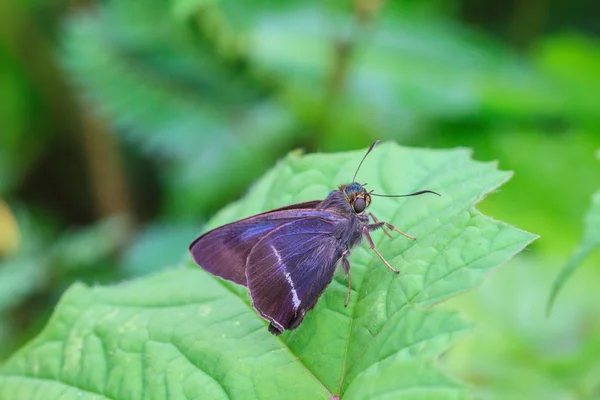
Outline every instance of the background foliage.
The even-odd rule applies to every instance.
[[[512,180],[478,207],[486,214],[541,235],[541,239],[475,291],[451,301],[478,324],[475,331],[444,357],[444,365],[473,386],[473,397],[595,398],[600,395],[600,334],[597,254],[592,256],[565,284],[548,319],[543,312],[553,281],[583,235],[584,217],[600,181],[600,168],[593,154],[600,146],[600,46],[597,21],[598,5],[590,1],[514,1],[503,4],[465,0],[381,2],[372,0],[307,2],[165,0],[52,2],[8,0],[0,7],[0,362],[41,330],[63,291],[74,282],[103,283],[144,275],[186,259],[184,247],[214,212],[243,194],[252,182],[291,149],[334,151],[364,147],[376,139],[392,139],[404,145],[430,147],[472,147],[476,160],[499,160],[500,169],[517,171]],[[584,242],[598,242],[589,232]]]

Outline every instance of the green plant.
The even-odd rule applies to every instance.
[[[596,249],[600,246],[600,191],[598,191],[592,196],[591,205],[585,216],[585,228],[583,236],[580,242],[553,284],[547,305],[547,313],[549,314],[556,297],[568,279],[572,274],[592,253]]]
[[[389,272],[366,247],[356,249],[351,259],[354,285],[350,306],[344,308],[345,278],[339,274],[300,328],[277,337],[268,334],[265,322],[257,316],[244,289],[209,275],[198,268],[182,268],[110,287],[73,286],[64,296],[45,331],[0,368],[0,398],[26,398],[39,391],[48,399],[86,394],[100,399],[187,398],[349,398],[404,398],[452,399],[464,397],[466,387],[441,372],[433,361],[471,326],[455,313],[431,307],[478,284],[490,270],[502,264],[535,239],[534,235],[481,215],[472,205],[507,180],[511,174],[498,171],[493,163],[472,162],[466,150],[423,150],[403,148],[389,143],[380,146],[360,171],[360,178],[383,193],[399,193],[425,187],[441,192],[442,198],[398,199],[376,198],[371,208],[379,217],[419,237],[415,242],[378,236],[377,247],[402,274],[398,276]],[[245,199],[224,209],[208,224],[208,228],[290,202],[323,197],[335,184],[347,181],[363,151],[325,155],[288,156],[253,187]]]

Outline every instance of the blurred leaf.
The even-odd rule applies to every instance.
[[[123,256],[122,261],[124,272],[129,276],[140,276],[155,272],[165,267],[179,265],[183,259],[188,257],[187,247],[197,235],[199,231],[198,227],[190,224],[162,223],[155,223],[146,227],[135,237]]]
[[[270,79],[259,77],[246,58],[242,39],[228,24],[212,1],[176,3],[196,10],[195,18],[190,21],[172,17],[169,1],[148,0],[141,3],[114,1],[105,5],[97,13],[73,17],[67,25],[64,43],[65,51],[64,64],[71,73],[73,81],[82,88],[85,94],[115,125],[117,133],[140,145],[153,157],[171,161],[162,167],[169,200],[177,202],[184,198],[184,202],[168,208],[176,215],[202,215],[218,194],[232,194],[274,161],[280,148],[286,148],[291,138],[291,120],[287,110],[274,99],[274,86]],[[224,173],[231,172],[232,166],[246,172],[231,179],[222,179]]]
[[[63,234],[56,238],[55,242],[49,243],[47,237],[39,231],[39,227],[31,226],[27,217],[23,217],[19,219],[22,225],[25,244],[14,254],[0,262],[0,313],[17,307],[33,295],[45,293],[52,290],[63,289],[62,285],[72,283],[74,279],[82,279],[86,277],[82,270],[99,267],[117,251],[124,244],[127,230],[127,225],[124,220],[116,218],[106,220],[82,229],[76,230]],[[79,271],[75,278],[68,275],[73,271]],[[103,274],[95,273],[95,280]],[[103,271],[107,273],[112,271]]]
[[[501,43],[435,14],[396,9],[393,5],[374,26],[367,29],[356,28],[350,8],[317,3],[276,5],[266,0],[243,4],[222,0],[196,0],[127,2],[118,0],[103,5],[98,13],[74,17],[67,26],[65,41],[65,65],[86,95],[115,123],[118,133],[146,149],[160,165],[161,176],[166,193],[165,208],[168,217],[206,216],[211,208],[235,196],[298,138],[316,148],[354,148],[373,138],[416,138],[442,121],[459,122],[479,121],[490,126],[519,123],[536,124],[543,119],[568,117],[578,102],[555,94],[560,85],[566,91],[580,87],[575,71],[554,72],[553,49],[570,48],[559,43],[539,52],[533,64]],[[353,44],[345,82],[335,91],[330,84],[336,45]],[[580,45],[575,58],[584,57],[586,46]],[[586,71],[593,72],[594,58],[591,54]]]
[[[48,271],[44,264],[44,260],[37,257],[24,255],[14,256],[0,262],[0,361],[14,351],[16,346],[23,344],[17,343],[21,332],[21,327],[16,325],[14,315],[10,314],[20,306],[34,293],[39,293],[43,290],[48,279]],[[26,312],[20,313],[19,315],[24,321],[35,315],[34,309],[26,308]]]
[[[600,191],[597,191],[592,198],[592,204],[585,217],[585,226],[583,238],[579,244],[575,249],[573,254],[554,282],[552,286],[551,292],[548,300],[546,312],[550,313],[553,304],[559,292],[571,275],[583,262],[600,244]]]
[[[34,218],[33,213],[23,207],[15,207],[16,227],[20,231],[21,242],[16,252],[12,253],[0,261],[0,314],[19,305],[32,294],[42,290],[46,284],[49,274],[48,263],[48,238],[43,230],[41,221]]]
[[[115,253],[117,249],[122,248],[128,237],[129,223],[125,218],[114,217],[103,220],[83,229],[68,231],[61,235],[52,245],[50,255],[53,264],[59,266],[63,271],[68,270],[81,269],[93,267],[103,259],[109,257]]]
[[[19,231],[14,217],[8,205],[0,199],[0,257],[9,254],[17,249],[19,242]]]
[[[282,12],[265,12],[256,18],[255,25],[249,29],[251,48],[249,53],[258,65],[283,77],[287,88],[301,108],[307,108],[318,117],[324,104],[323,95],[331,68],[335,42],[354,44],[354,54],[350,63],[346,85],[341,90],[332,129],[325,138],[334,144],[356,130],[369,132],[376,137],[393,137],[413,135],[432,119],[480,118],[485,114],[529,120],[532,115],[548,116],[555,107],[556,99],[549,95],[551,87],[528,63],[521,60],[506,47],[501,44],[443,18],[429,16],[425,18],[409,14],[388,15],[384,12],[376,27],[367,30],[353,29],[353,24],[348,15],[323,12],[317,8],[304,7]]]
[[[585,123],[596,130],[600,128],[598,117],[600,113],[600,105],[596,95],[600,90],[600,43],[597,39],[587,38],[583,36],[574,34],[564,34],[564,35],[547,38],[540,44],[535,56],[535,60],[541,70],[553,84],[553,96],[571,120],[577,120]]]
[[[173,0],[172,10],[173,16],[176,20],[185,20],[191,17],[205,6],[217,1],[219,0]]]
[[[472,162],[464,149],[441,151],[408,149],[385,143],[370,157],[359,176],[385,193],[408,192],[426,187],[440,191],[444,197],[415,199],[377,198],[372,207],[376,215],[420,237],[417,241],[376,237],[378,248],[404,274],[391,274],[371,251],[359,246],[352,255],[354,293],[348,308],[343,306],[346,289],[345,277],[337,276],[316,307],[298,329],[276,337],[269,334],[265,322],[257,316],[244,289],[211,276],[199,269],[180,269],[112,287],[89,288],[77,284],[66,293],[51,321],[41,335],[3,365],[0,376],[0,397],[26,398],[41,390],[47,399],[81,394],[116,399],[138,399],[148,392],[161,398],[247,398],[250,392],[254,398],[333,398],[332,392],[345,398],[402,398],[455,399],[464,397],[464,386],[443,374],[432,361],[470,327],[453,312],[425,309],[481,282],[486,274],[524,248],[536,236],[481,215],[472,205],[507,180],[511,174],[498,171],[493,164]],[[208,225],[217,225],[290,202],[322,197],[337,183],[345,182],[364,151],[299,157],[294,153],[267,174],[243,200],[225,209]],[[409,172],[401,183],[391,171]]]
[[[122,272],[117,268],[116,253],[127,243],[128,225],[125,220],[117,218],[108,219],[89,226],[60,234],[43,223],[43,218],[22,207],[16,209],[18,223],[22,236],[22,244],[15,253],[0,261],[0,358],[7,356],[15,348],[34,336],[46,321],[53,308],[53,304],[62,292],[75,281],[92,282],[111,282],[122,278]]]
[[[45,283],[47,276],[47,270],[43,268],[43,261],[34,257],[21,257],[3,261],[0,265],[0,313],[21,303],[21,301],[32,293],[40,289]]]
[[[468,317],[479,322],[468,340],[460,342],[447,356],[447,364],[452,373],[467,381],[472,387],[469,397],[475,399],[537,399],[552,400],[575,399],[595,399],[600,382],[600,361],[597,356],[600,346],[600,321],[597,317],[597,306],[600,302],[600,293],[596,289],[600,271],[590,269],[582,270],[565,289],[562,300],[555,305],[551,318],[544,316],[548,289],[561,266],[558,258],[533,252],[524,252],[475,290],[451,300],[444,307],[461,308]]]

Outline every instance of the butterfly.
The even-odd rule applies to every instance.
[[[414,240],[415,238],[399,230],[389,223],[380,221],[371,213],[366,211],[370,204],[372,196],[391,197],[407,197],[428,193],[439,194],[428,189],[405,195],[391,195],[377,194],[365,189],[365,184],[356,183],[356,177],[364,160],[379,141],[375,141],[369,148],[359,164],[352,181],[330,192],[324,200],[314,200],[282,207],[230,223],[211,230],[194,240],[189,247],[193,260],[209,273],[248,288],[253,306],[261,317],[269,322],[268,331],[275,335],[297,328],[302,322],[307,312],[314,308],[318,300],[332,280],[337,266],[341,265],[348,277],[348,290],[345,302],[347,307],[351,294],[350,251],[365,238],[370,247],[387,267],[395,273],[399,273],[381,254],[375,246],[370,233],[381,228],[391,239],[392,237],[386,228]]]

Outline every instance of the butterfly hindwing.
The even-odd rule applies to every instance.
[[[340,221],[340,217],[333,214],[329,218],[309,217],[298,219],[283,225],[261,238],[248,255],[246,271],[247,282],[253,305],[263,317],[271,322],[269,329],[273,334],[281,334],[283,330],[296,328],[302,321],[306,312],[314,307],[319,297],[332,280],[336,265],[345,249],[343,244],[336,235],[336,223]]]

